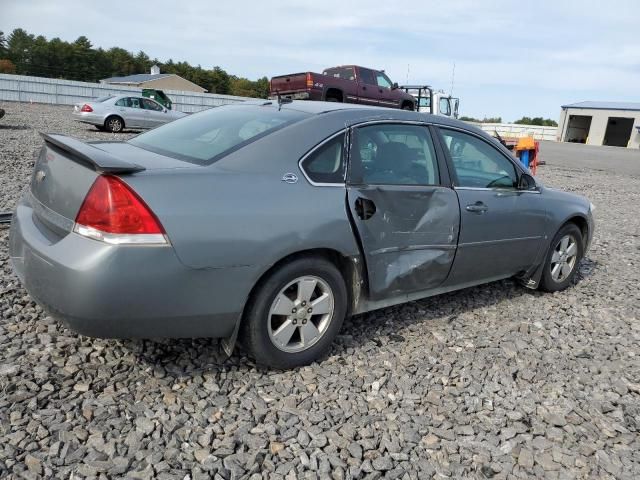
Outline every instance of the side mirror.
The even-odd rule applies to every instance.
[[[169,109],[165,108],[163,109],[164,113],[167,113],[169,111],[167,110]]]
[[[399,86],[397,82],[394,82],[392,85],[392,89],[394,90],[399,88]]]
[[[534,177],[527,173],[523,173],[520,177],[518,184],[518,190],[534,190],[538,187],[535,180]]]

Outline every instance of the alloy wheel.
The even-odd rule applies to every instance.
[[[120,120],[116,118],[113,118],[109,120],[109,126],[111,131],[114,132],[119,132],[122,128],[122,124]]]
[[[334,295],[328,284],[320,278],[315,276],[303,276],[289,282],[276,296],[270,308],[268,319],[268,329],[269,337],[274,346],[280,350],[289,353],[301,352],[309,348],[319,341],[326,332],[334,316],[335,302]]]
[[[578,252],[578,245],[576,239],[571,235],[569,234],[562,237],[555,246],[551,259],[551,276],[554,282],[561,283],[569,277],[575,268]]]

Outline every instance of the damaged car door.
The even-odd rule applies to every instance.
[[[439,166],[429,128],[424,125],[408,123],[375,123],[352,128],[347,188],[348,204],[366,257],[370,295],[372,299],[382,299],[437,287],[447,279],[455,255],[460,218],[459,206],[456,193],[440,180],[447,173]]]

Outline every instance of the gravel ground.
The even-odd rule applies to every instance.
[[[116,341],[91,339],[74,334],[46,316],[20,286],[11,271],[7,250],[8,229],[0,230],[0,477],[5,478],[282,478],[577,478],[638,478],[640,474],[640,296],[638,288],[640,277],[640,178],[592,170],[582,171],[546,166],[538,174],[545,183],[588,195],[596,206],[598,229],[591,252],[581,266],[579,283],[563,293],[547,294],[525,290],[509,280],[362,315],[347,322],[328,358],[311,366],[287,372],[261,370],[240,352],[225,362],[217,341]],[[32,160],[41,143],[37,130],[58,131],[89,139],[112,137],[71,121],[66,108],[6,103],[7,115],[0,123],[0,210],[12,208],[32,169]]]

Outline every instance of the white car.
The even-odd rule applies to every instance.
[[[94,125],[99,129],[116,133],[121,132],[126,128],[141,129],[149,129],[186,116],[185,113],[167,109],[152,99],[139,96],[129,96],[125,95],[117,96],[109,96],[101,97],[89,102],[75,104],[73,114],[77,121]]]

